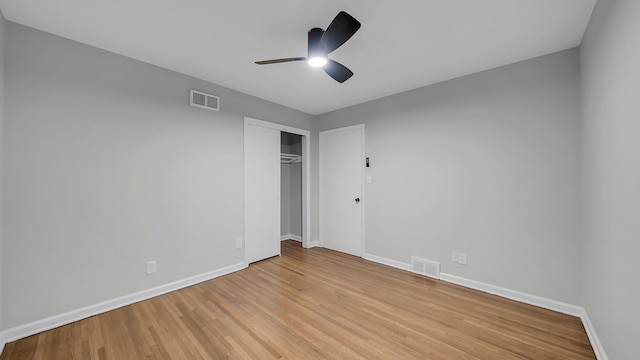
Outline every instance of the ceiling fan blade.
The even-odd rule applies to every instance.
[[[306,60],[308,59],[305,57],[294,57],[292,58],[273,59],[271,60],[258,61],[254,62],[259,65],[273,64],[278,63],[290,62]]]
[[[352,37],[358,30],[361,26],[361,23],[346,12],[341,11],[332,21],[324,33],[321,40],[325,47],[327,54],[335,50]]]
[[[323,68],[325,72],[335,80],[341,83],[345,82],[347,80],[352,76],[353,76],[353,72],[343,65],[333,60],[328,60],[327,64]]]

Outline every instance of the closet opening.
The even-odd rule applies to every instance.
[[[280,156],[281,172],[281,208],[280,241],[293,240],[302,242],[303,238],[303,228],[302,179],[303,166],[302,165],[302,136],[300,135],[282,131],[281,134],[281,152]]]

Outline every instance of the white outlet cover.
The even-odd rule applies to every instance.
[[[147,262],[147,266],[146,273],[148,275],[156,273],[156,260]]]
[[[243,239],[241,238],[236,238],[235,241],[235,245],[236,249],[242,249],[243,245]]]
[[[467,263],[467,254],[459,254],[459,263],[463,265],[466,265]]]
[[[459,254],[456,252],[452,252],[451,255],[451,260],[454,262],[458,263],[459,261]]]

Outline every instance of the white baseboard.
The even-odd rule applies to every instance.
[[[309,242],[307,249],[308,248],[321,247],[321,245],[319,241],[313,241]]]
[[[366,252],[363,256],[364,259],[385,265],[403,270],[410,271],[411,269],[411,264],[405,263],[398,261],[382,257],[367,253]]]
[[[598,360],[608,360],[606,355],[593,326],[590,321],[586,311],[583,307],[578,306],[525,293],[497,286],[444,273],[440,273],[440,280],[488,293],[513,300],[566,314],[580,318],[582,322],[592,347]],[[364,259],[403,270],[411,271],[411,264],[406,263],[366,253],[363,256]]]
[[[601,343],[591,322],[585,309],[583,309],[583,313],[580,317],[597,359],[600,360],[608,360],[608,358]]]
[[[444,273],[441,273],[441,280],[470,288],[499,296],[524,303],[544,308],[577,317],[580,317],[584,310],[582,307],[577,306],[549,299],[489,284]]]
[[[71,311],[8,329],[0,333],[0,353],[6,343],[10,342],[83,319],[138,302],[177,290],[203,282],[221,276],[241,270],[246,268],[246,264],[243,262],[219,269],[146,290],[141,291],[110,300]]]
[[[280,241],[290,240],[294,240],[300,242],[302,242],[302,237],[297,235],[289,234],[285,234],[287,235],[282,235],[280,239],[282,240]]]

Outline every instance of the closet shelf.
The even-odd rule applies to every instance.
[[[301,162],[301,156],[296,154],[292,154],[282,153],[281,152],[280,159],[281,164],[290,164],[298,162]]]

